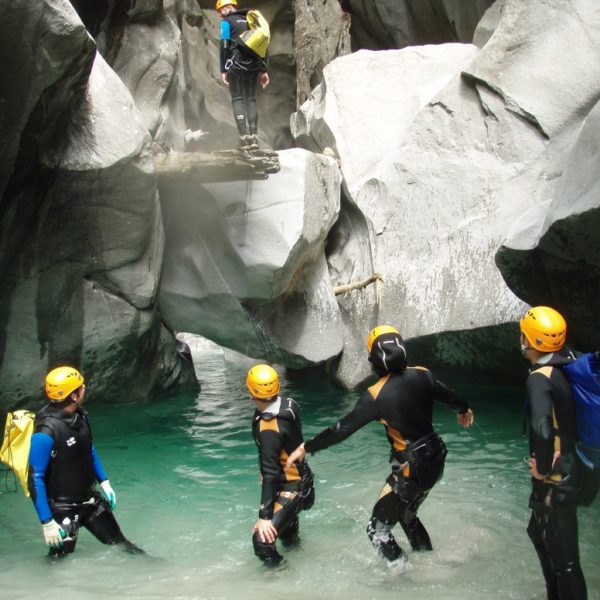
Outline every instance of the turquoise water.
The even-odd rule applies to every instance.
[[[406,564],[389,567],[376,557],[364,532],[372,506],[388,472],[387,445],[381,424],[371,424],[340,445],[311,457],[311,465],[316,474],[317,498],[312,510],[301,515],[301,545],[284,551],[286,562],[276,570],[267,570],[253,555],[249,532],[256,518],[260,491],[255,447],[249,430],[253,407],[243,388],[246,366],[225,362],[220,353],[204,351],[195,357],[203,391],[198,395],[179,395],[152,405],[89,406],[97,446],[118,498],[116,514],[125,534],[148,552],[149,558],[126,555],[115,548],[103,546],[82,530],[76,554],[56,563],[46,559],[42,538],[30,500],[0,487],[0,594],[2,598],[96,598],[275,599],[291,595],[295,598],[420,599],[544,598],[542,579],[535,554],[526,535],[528,478],[522,458],[528,453],[521,431],[522,394],[521,390],[458,386],[474,407],[477,424],[471,431],[460,430],[452,414],[440,405],[434,419],[450,450],[443,480],[434,488],[419,514],[431,533],[434,552],[410,555]],[[343,392],[306,377],[284,383],[286,394],[297,399],[301,408],[305,434],[312,435],[349,409],[356,400],[356,393]],[[600,504],[580,511],[580,546],[591,599],[600,599]],[[406,549],[406,542],[398,526],[397,539]]]

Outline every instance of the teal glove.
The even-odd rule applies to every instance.
[[[109,480],[104,480],[106,481],[101,482],[100,485],[103,494],[110,505],[111,510],[114,510],[116,506],[116,495],[110,484]]]
[[[42,524],[43,533],[46,544],[52,548],[56,549],[60,549],[63,545],[63,540],[67,534],[53,518],[49,523]]]

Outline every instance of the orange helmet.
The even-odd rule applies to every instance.
[[[393,333],[400,334],[400,332],[395,328],[391,326],[385,325],[381,325],[374,328],[369,334],[367,341],[367,347],[369,352],[371,352],[373,344],[376,338],[383,334],[388,333]]]
[[[561,314],[552,308],[544,306],[530,308],[520,321],[520,327],[521,331],[534,349],[543,352],[552,352],[560,350],[565,345],[567,326],[565,321]]]
[[[75,368],[67,366],[61,366],[50,371],[47,375],[45,381],[45,391],[50,400],[55,402],[59,402],[65,399],[74,391],[84,384],[84,378]]]
[[[227,5],[237,6],[237,0],[217,0],[215,9],[218,11],[223,7]]]
[[[261,399],[268,399],[277,395],[280,390],[280,384],[277,372],[271,366],[264,364],[253,366],[248,372],[246,382],[247,387],[253,397]]]

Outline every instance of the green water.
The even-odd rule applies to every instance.
[[[213,351],[197,355],[197,371],[203,386],[201,395],[179,395],[155,405],[89,406],[97,447],[118,496],[116,515],[126,535],[146,550],[151,558],[128,556],[115,548],[102,546],[86,530],[81,532],[76,554],[56,563],[47,559],[32,504],[20,494],[0,491],[0,598],[125,598],[272,599],[284,598],[423,599],[544,598],[541,575],[533,549],[526,535],[528,478],[522,459],[527,452],[521,433],[522,391],[460,386],[474,408],[478,425],[470,432],[459,429],[452,414],[440,405],[434,419],[450,450],[443,480],[434,488],[419,514],[431,533],[434,552],[409,555],[407,565],[390,567],[376,557],[364,532],[373,503],[388,473],[387,444],[381,425],[372,423],[345,442],[310,459],[316,475],[317,497],[314,509],[301,515],[301,546],[284,552],[287,560],[281,567],[268,571],[253,555],[249,532],[256,518],[260,491],[255,447],[249,432],[253,407],[243,388],[246,367],[229,364]],[[305,435],[313,435],[351,407],[357,397],[308,378],[283,383],[287,394],[297,399],[301,407]],[[580,546],[591,599],[600,599],[600,501],[593,508],[580,510]],[[397,539],[406,549],[406,542],[398,526]]]

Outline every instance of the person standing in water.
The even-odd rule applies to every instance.
[[[80,526],[84,526],[103,544],[122,544],[129,552],[144,553],[125,538],[112,512],[116,505],[116,496],[94,447],[87,413],[82,407],[85,396],[85,386],[83,377],[74,367],[62,366],[48,372],[45,382],[45,390],[50,402],[36,414],[34,435],[32,434],[29,461],[28,488],[41,524],[44,538],[51,555],[61,555],[74,552]],[[96,481],[100,484],[102,495],[96,489]]]
[[[258,149],[258,114],[256,97],[259,83],[263,89],[269,85],[269,79],[266,60],[262,59],[257,55],[252,55],[237,43],[239,36],[249,28],[246,16],[249,10],[237,10],[237,0],[217,0],[216,9],[221,17],[220,50],[220,63],[221,79],[224,85],[230,89],[234,117],[240,138],[240,148]]]
[[[577,439],[575,404],[567,378],[559,367],[575,359],[575,355],[565,348],[567,325],[561,314],[551,307],[537,306],[527,311],[520,321],[522,355],[532,364],[526,384],[528,428],[530,452],[528,463],[532,487],[529,503],[532,512],[527,531],[537,553],[545,580],[548,600],[587,600],[587,589],[579,558],[577,513],[578,479],[575,443]]]
[[[298,406],[291,398],[281,398],[279,377],[273,368],[263,363],[250,368],[245,382],[256,407],[252,424],[252,433],[258,449],[262,488],[258,519],[254,525],[252,538],[255,554],[268,565],[277,565],[283,558],[277,550],[275,542],[279,537],[284,545],[290,545],[297,540],[299,529],[299,511],[310,509],[314,502],[313,476],[306,460],[300,460],[290,469],[285,472],[284,467],[289,453],[303,441],[301,424]]]
[[[414,551],[433,550],[429,535],[416,513],[436,482],[442,477],[447,451],[443,441],[434,430],[432,423],[433,401],[437,400],[456,411],[458,423],[469,428],[474,422],[473,412],[461,396],[436,379],[432,372],[423,367],[408,367],[404,342],[398,330],[384,324],[375,328],[369,334],[367,344],[371,365],[379,377],[378,381],[364,392],[351,412],[296,449],[287,460],[288,467],[304,459],[306,452],[313,453],[341,442],[370,422],[379,421],[383,424],[391,447],[390,463],[392,471],[377,498],[367,530],[368,536],[376,550],[389,562],[403,557],[403,551],[392,534],[392,527],[399,521]]]

